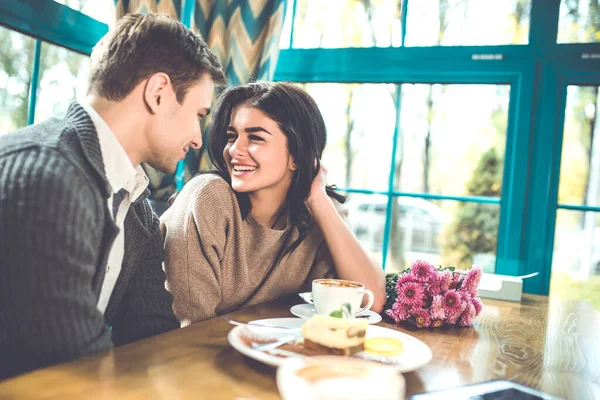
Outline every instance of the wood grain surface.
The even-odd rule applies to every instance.
[[[521,303],[517,303],[483,299],[484,309],[472,328],[419,329],[383,322],[379,325],[409,333],[427,343],[433,351],[433,361],[420,370],[405,374],[408,395],[494,379],[508,379],[568,399],[600,399],[600,314],[589,303],[526,295]],[[275,378],[276,369],[243,356],[228,344],[226,336],[232,327],[220,317],[69,363],[48,368],[0,382],[0,399],[30,399],[49,398],[72,399],[143,399],[158,398],[181,399],[279,399]],[[229,314],[232,318],[247,321],[264,318],[290,317],[289,308],[301,301],[296,295]]]

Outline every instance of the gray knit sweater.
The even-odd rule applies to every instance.
[[[64,119],[53,119],[0,137],[0,379],[33,369],[70,360],[179,327],[172,310],[172,296],[165,290],[165,276],[162,270],[163,246],[158,220],[146,200],[147,193],[132,204],[125,220],[125,254],[121,271],[104,314],[96,309],[108,256],[118,230],[108,209],[107,200],[112,190],[106,178],[98,138],[93,124],[85,110],[77,104],[73,104]]]

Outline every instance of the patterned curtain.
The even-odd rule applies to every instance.
[[[233,85],[246,83],[254,79],[269,80],[273,77],[279,52],[279,42],[284,16],[285,0],[231,0],[227,1],[203,0],[197,0],[194,18],[194,26],[207,41],[212,51],[217,55],[224,65],[229,83]]]
[[[256,79],[269,80],[273,78],[279,52],[279,42],[285,9],[285,0],[196,0],[192,29],[198,31],[207,42],[210,48],[219,58],[225,69],[229,85],[243,84]],[[115,0],[117,20],[125,14],[137,12],[146,13],[151,12],[164,13],[181,20],[182,0]],[[145,164],[144,168],[150,179],[151,199],[163,200],[175,192],[175,179],[173,175],[166,175],[154,170]],[[207,152],[208,122],[203,124],[204,145],[202,149],[190,151],[186,157],[184,179],[188,179],[199,170],[211,168]]]

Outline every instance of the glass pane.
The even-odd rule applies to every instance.
[[[590,301],[596,309],[600,310],[600,213],[565,210],[559,209],[557,213],[550,290],[551,295],[566,298]]]
[[[89,57],[79,54],[49,43],[42,43],[40,66],[40,77],[35,115],[35,123],[40,122],[51,117],[61,117],[65,115],[70,103],[74,101],[84,102],[88,86],[89,64]]]
[[[335,184],[340,187],[376,190],[387,190],[391,160],[391,146],[393,138],[396,111],[393,98],[395,91],[395,85],[387,84],[343,84],[316,83],[304,85],[305,90],[312,95],[318,105],[326,124],[328,137],[322,163],[328,168],[328,183]]]
[[[558,34],[557,43],[581,43],[600,42],[600,3],[596,0],[561,0],[559,16]]]
[[[287,1],[285,9],[285,12],[283,24],[280,36],[279,49],[290,49],[291,32],[293,15],[293,11],[292,7],[293,3],[292,1]]]
[[[407,30],[405,42],[405,46],[436,46],[487,45],[528,44],[529,20],[531,0],[505,0],[501,1],[479,0],[419,0],[409,2],[407,9]]]
[[[28,113],[28,100],[31,83],[31,76],[34,56],[35,40],[32,38],[0,26],[0,134],[10,132],[27,125]]]
[[[346,204],[348,209],[348,215],[351,228],[358,239],[365,248],[377,261],[382,262],[382,249],[387,207],[387,196],[378,195],[349,194]]]
[[[401,33],[401,1],[395,0],[329,0],[325,1],[303,0],[297,0],[296,12],[293,41],[293,48],[336,48],[359,47],[400,47]]]
[[[463,269],[471,268],[473,263],[480,265],[485,272],[493,273],[495,269],[498,230],[500,209],[499,205],[464,202],[431,200],[418,198],[398,197],[392,211],[392,223],[386,271],[402,271],[418,259],[424,259],[436,265],[453,266]]]
[[[501,190],[510,90],[510,85],[475,85],[403,84],[395,177],[395,190],[404,192],[497,197],[501,195]]]
[[[561,162],[559,188],[559,203],[577,205],[600,206],[600,119],[597,111],[600,106],[599,87],[568,86],[567,93]]]
[[[114,0],[53,0],[56,2],[67,6],[88,16],[106,24],[112,24],[114,19],[115,11]]]

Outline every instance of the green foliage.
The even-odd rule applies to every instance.
[[[344,303],[339,310],[332,311],[329,315],[330,316],[336,318],[348,318],[352,317],[351,306],[349,303]]]
[[[388,273],[385,275],[386,283],[386,294],[387,300],[384,309],[391,309],[397,297],[396,287],[399,276],[399,273]]]

